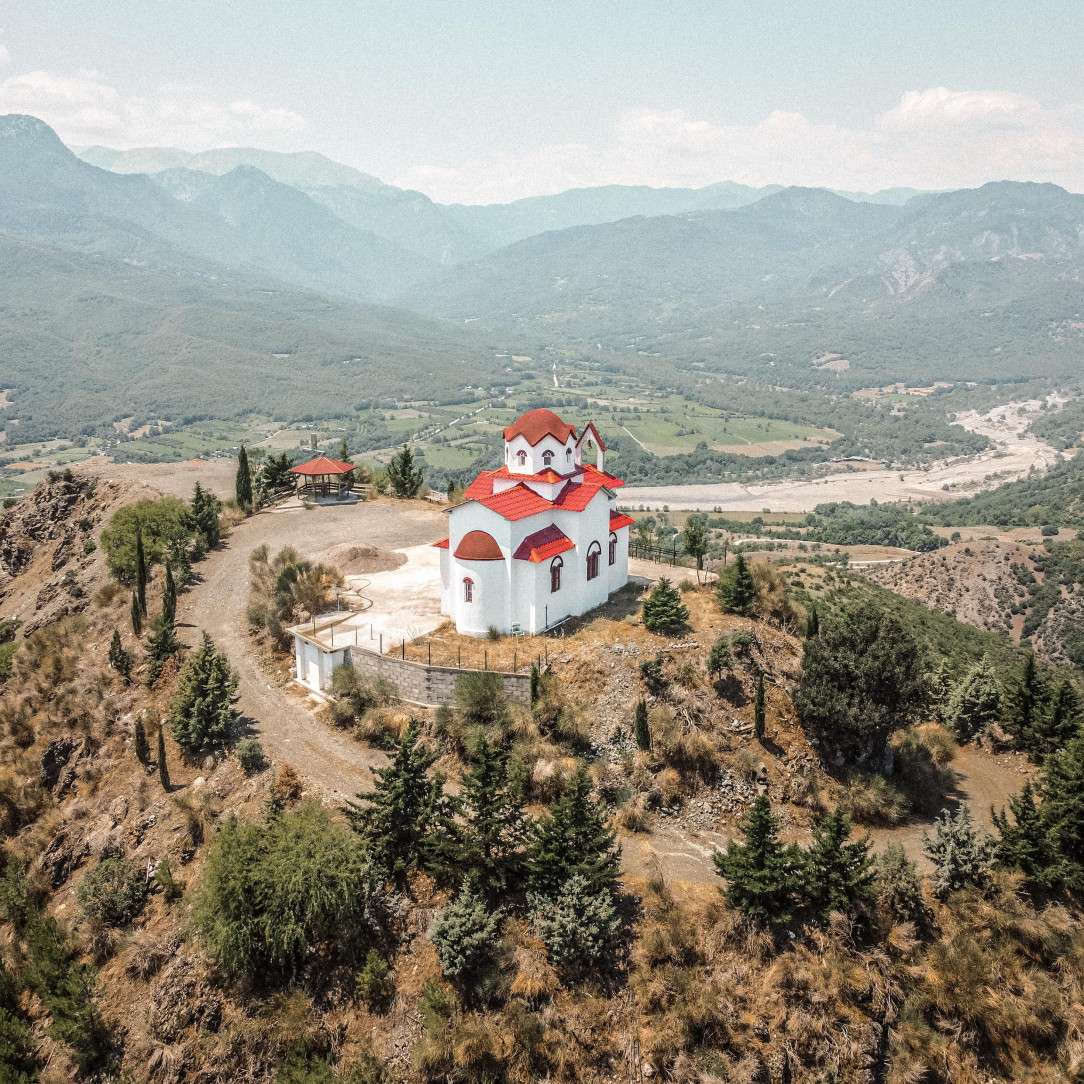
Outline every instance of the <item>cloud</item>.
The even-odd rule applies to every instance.
[[[108,83],[99,72],[83,70],[70,75],[37,70],[0,81],[0,113],[28,113],[49,123],[65,142],[76,146],[101,143],[120,148],[167,144],[197,151],[242,142],[252,136],[261,136],[261,142],[299,132],[306,126],[300,114],[284,109],[263,107],[247,99],[226,104],[212,99],[202,87],[180,84],[162,84],[147,96],[127,96]]]
[[[1001,179],[1050,181],[1084,192],[1084,104],[1050,109],[1025,96],[1005,91],[954,91],[940,87],[903,93],[897,105],[857,127],[815,122],[797,112],[775,111],[751,124],[718,124],[677,109],[635,109],[619,115],[598,143],[542,146],[517,155],[504,154],[459,165],[420,165],[407,171],[394,182],[418,188],[443,201],[490,202],[599,184],[639,184],[696,187],[727,179],[758,186],[773,183],[867,190],[899,186],[937,189],[970,186]]]
[[[11,53],[1,40],[0,42],[0,67],[3,67],[9,64],[11,60]]]

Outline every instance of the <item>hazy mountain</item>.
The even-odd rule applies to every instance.
[[[155,173],[154,181],[178,201],[216,218],[228,227],[236,242],[230,262],[247,264],[289,282],[319,291],[367,300],[387,298],[406,285],[426,276],[432,264],[371,231],[351,227],[297,188],[277,182],[253,166],[239,166],[221,176],[182,168]]]
[[[254,168],[239,169],[221,178],[208,173],[184,170],[157,174],[161,184],[144,175],[123,175],[95,167],[73,155],[45,123],[26,117],[0,117],[0,233],[63,249],[110,256],[159,268],[221,275],[228,270],[276,278],[298,286],[365,300],[385,300],[411,282],[425,276],[430,266],[416,255],[376,235],[350,227],[296,188],[274,181]]]

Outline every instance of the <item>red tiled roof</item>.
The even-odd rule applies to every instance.
[[[555,483],[565,480],[565,476],[559,474],[551,468],[546,468],[541,473],[531,475],[511,472],[505,465],[492,474],[495,478],[510,479],[520,482],[531,481],[549,483]]]
[[[585,509],[602,488],[602,484],[590,484],[586,482],[575,484],[570,482],[565,486],[552,503],[554,507],[564,510],[579,512]]]
[[[555,525],[550,525],[524,539],[512,556],[518,560],[524,560],[539,563],[574,548],[574,543]]]
[[[593,422],[588,422],[581,434],[578,443],[582,443],[588,438],[588,431],[592,432],[596,442],[603,452],[607,450],[606,446]]]
[[[454,554],[457,559],[486,561],[491,560],[503,560],[503,554],[496,540],[486,532],[477,530],[466,533],[461,540]]]
[[[585,464],[583,467],[585,481],[595,484],[604,484],[607,488],[614,489],[622,486],[626,483],[621,479],[599,470],[592,466]]]
[[[636,523],[634,518],[619,512],[612,510],[610,512],[610,527],[611,531],[615,531],[624,527],[628,527]]]
[[[434,548],[449,549],[450,545],[450,537],[445,537],[445,538],[431,544]]]
[[[493,479],[497,472],[484,470],[474,479],[464,492],[464,500],[476,500],[482,497],[493,495]]]
[[[515,521],[551,508],[553,504],[525,486],[518,485],[503,492],[476,498],[481,504],[507,519]]]
[[[323,476],[344,474],[354,469],[353,465],[324,456],[319,456],[307,462],[290,468],[288,472],[308,476]]]
[[[565,422],[553,412],[544,408],[537,408],[524,414],[511,425],[503,430],[504,441],[510,441],[517,436],[523,436],[532,447],[547,435],[552,436],[562,443],[566,441],[569,435],[576,436],[575,427]]]

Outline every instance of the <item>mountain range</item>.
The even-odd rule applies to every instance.
[[[282,407],[322,415],[377,397],[454,399],[479,385],[515,383],[494,355],[527,342],[586,352],[613,365],[657,355],[682,368],[739,374],[773,386],[840,392],[891,381],[1060,379],[1078,376],[1084,313],[1084,198],[1055,186],[1004,182],[948,193],[891,192],[875,199],[802,188],[753,189],[725,182],[699,190],[620,187],[579,190],[497,206],[445,206],[314,154],[284,155],[235,148],[195,155],[169,150],[71,152],[44,123],[31,117],[0,116],[0,384],[12,388],[23,432],[72,431],[139,408],[169,416]]]

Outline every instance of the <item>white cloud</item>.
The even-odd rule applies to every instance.
[[[0,40],[0,67],[3,67],[9,64],[11,60],[11,54],[7,47]]]
[[[904,93],[898,105],[870,119],[869,125],[852,127],[814,122],[800,113],[777,111],[752,124],[717,124],[675,109],[636,109],[617,117],[608,136],[594,145],[575,144],[543,146],[518,155],[505,154],[460,165],[420,165],[406,172],[394,182],[416,187],[443,201],[490,202],[597,184],[700,186],[726,179],[757,185],[775,183],[869,190],[897,186],[936,188],[971,186],[999,179],[1051,181],[1084,192],[1084,106],[1070,105],[1052,110],[1025,96],[1003,91],[956,91],[934,88]]]
[[[69,75],[37,70],[0,81],[0,113],[28,113],[51,125],[65,142],[75,146],[99,143],[121,148],[155,145],[172,145],[195,151],[242,142],[251,136],[274,137],[300,132],[305,126],[304,118],[289,110],[263,107],[249,100],[222,103],[212,99],[202,87],[179,84],[162,84],[147,96],[125,96],[97,72],[85,70]]]

